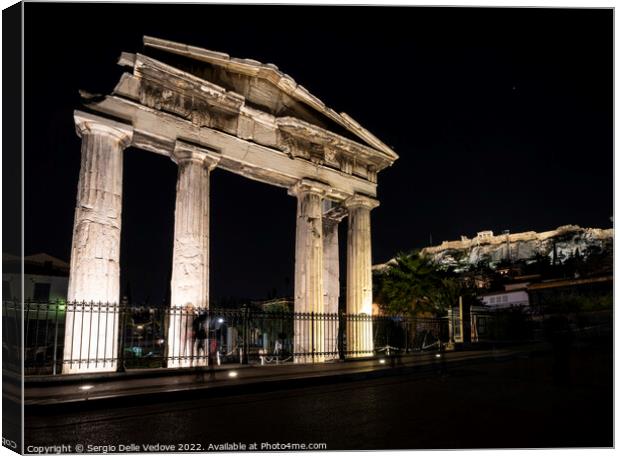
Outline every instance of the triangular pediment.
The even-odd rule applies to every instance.
[[[345,113],[337,113],[279,69],[273,64],[264,64],[255,60],[233,58],[227,54],[171,41],[145,36],[144,41],[145,46],[155,51],[158,59],[231,91],[243,96],[246,104],[279,118],[292,117],[297,118],[316,126],[331,131],[351,140],[359,142],[384,154],[392,160],[399,158],[391,149]]]

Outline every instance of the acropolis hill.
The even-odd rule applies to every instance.
[[[436,263],[446,267],[454,267],[458,269],[465,269],[482,261],[487,261],[492,265],[505,260],[522,260],[526,261],[540,255],[549,257],[551,261],[562,262],[575,254],[586,255],[594,248],[612,252],[613,244],[613,229],[585,228],[574,225],[566,225],[553,230],[538,233],[534,231],[510,234],[506,233],[496,235],[491,231],[482,231],[472,238],[462,236],[460,240],[446,241],[437,246],[433,246],[422,249],[421,254],[431,257]]]

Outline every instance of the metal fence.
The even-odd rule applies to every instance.
[[[233,309],[196,309],[189,307],[160,308],[156,307],[135,307],[104,303],[55,301],[55,302],[24,302],[24,365],[26,375],[38,375],[148,368],[176,368],[234,364],[249,364],[262,365],[288,363],[320,362],[350,358],[386,355],[438,349],[441,343],[449,340],[448,323],[446,319],[336,314],[301,313],[259,310],[248,307]],[[19,309],[17,304],[5,301],[3,305],[3,350],[10,360],[19,361],[18,325]]]

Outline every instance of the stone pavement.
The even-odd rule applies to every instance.
[[[176,369],[144,369],[112,374],[88,374],[65,376],[28,376],[25,381],[24,406],[37,408],[58,405],[64,406],[87,402],[91,405],[111,401],[150,401],[154,399],[161,401],[166,394],[177,399],[182,396],[213,394],[235,394],[260,391],[355,380],[407,373],[419,373],[423,375],[446,373],[452,367],[467,364],[508,359],[547,349],[546,344],[537,343],[510,347],[481,350],[469,350],[439,353],[420,353],[398,357],[380,357],[343,362],[339,361],[316,364],[289,364],[258,366],[252,365],[228,365],[214,368]],[[17,400],[20,394],[18,382],[5,382],[4,395]]]

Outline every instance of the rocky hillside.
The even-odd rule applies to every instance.
[[[470,267],[480,262],[487,262],[493,267],[504,260],[519,261],[527,261],[539,256],[549,257],[551,262],[562,263],[575,254],[586,256],[591,252],[600,249],[611,253],[613,248],[613,229],[584,228],[574,225],[561,226],[555,230],[539,233],[532,231],[523,233],[494,235],[492,231],[479,232],[472,240],[464,236],[459,241],[444,241],[441,245],[424,248],[421,253],[432,258],[438,264],[445,267],[453,267],[457,270],[466,270]]]

